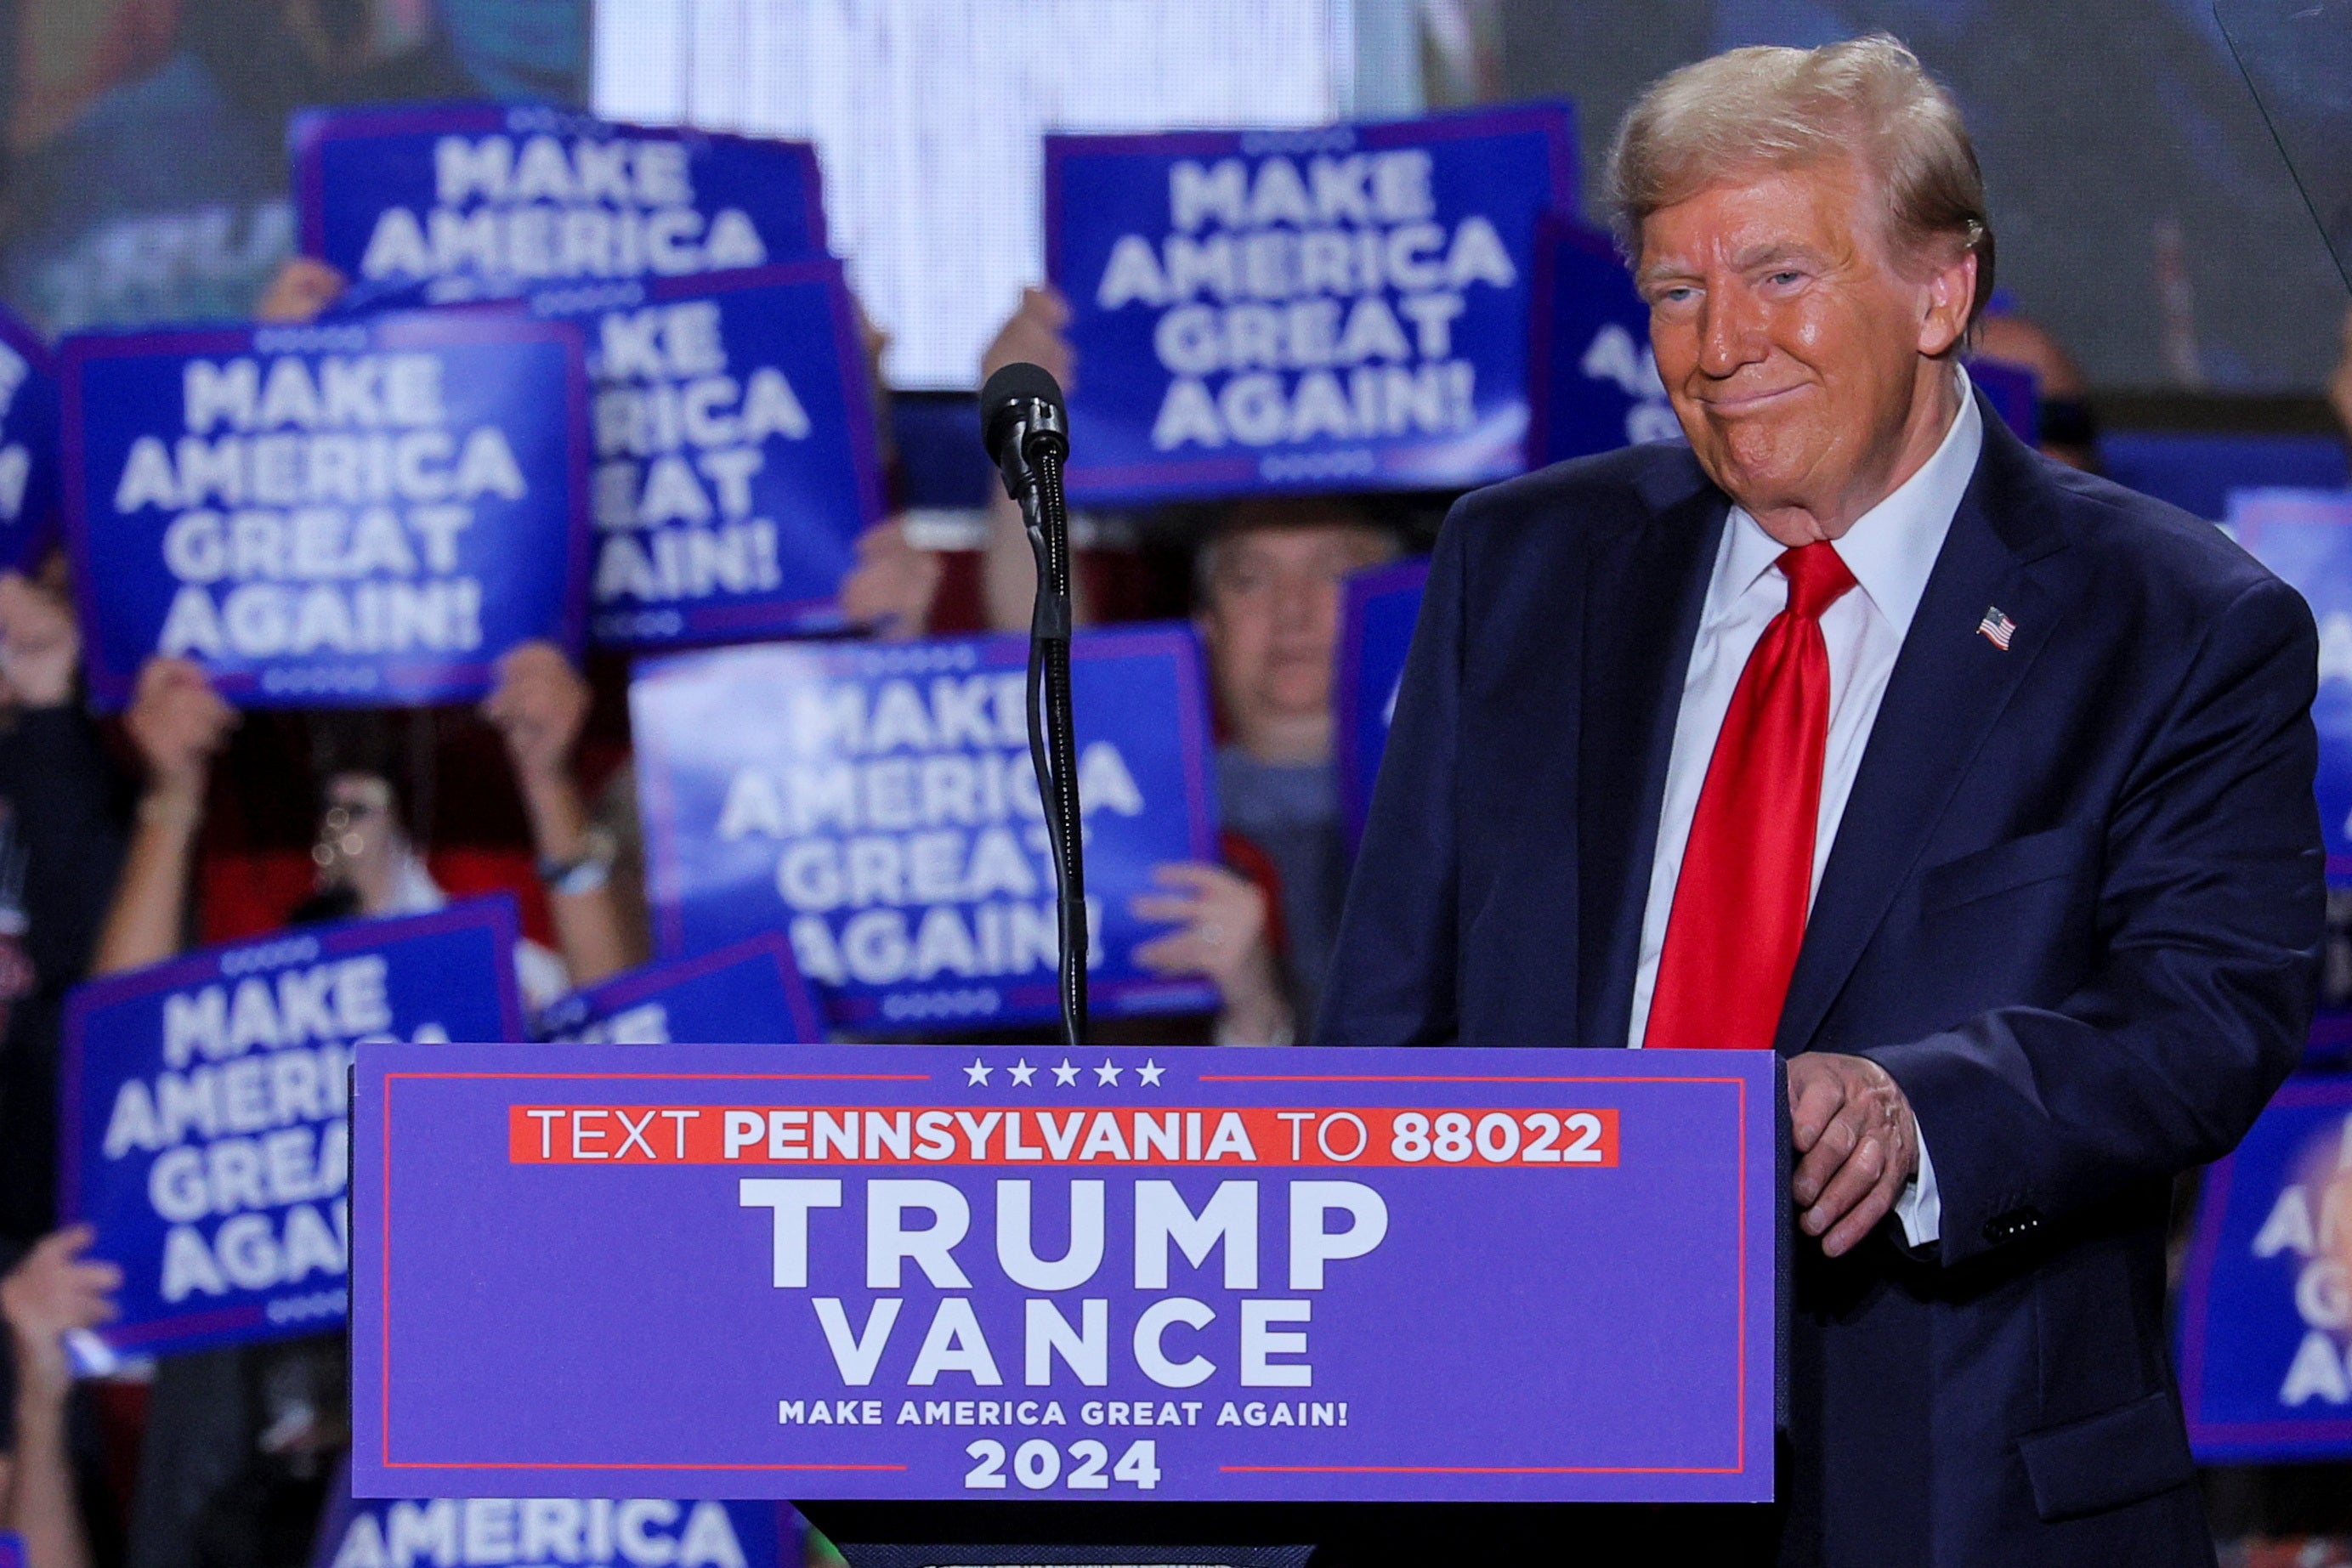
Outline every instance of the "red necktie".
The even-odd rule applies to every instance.
[[[1856,581],[1831,544],[1820,542],[1786,550],[1776,564],[1789,583],[1788,604],[1766,627],[1743,670],[1721,727],[1696,806],[1673,901],[1643,1043],[1647,1048],[1771,1048],[1807,922],[1831,695],[1828,657],[1818,617]]]

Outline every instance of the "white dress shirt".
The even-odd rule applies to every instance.
[[[1895,664],[1981,449],[1984,429],[1963,369],[1958,415],[1929,461],[1835,540],[1834,549],[1857,582],[1820,617],[1831,680],[1829,719],[1812,870],[1812,889],[1818,886]],[[1725,524],[1687,671],[1669,762],[1640,944],[1628,1044],[1638,1049],[1645,1036],[1672,903],[1702,786],[1738,682],[1766,626],[1787,604],[1787,582],[1775,565],[1787,547],[1770,538],[1744,508],[1734,506]],[[1917,1175],[1897,1202],[1896,1213],[1912,1247],[1925,1246],[1939,1238],[1940,1203],[1923,1134]]]

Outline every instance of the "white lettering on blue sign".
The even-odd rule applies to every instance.
[[[764,467],[763,443],[808,439],[811,421],[783,370],[766,364],[731,374],[716,301],[693,300],[604,316],[593,368],[600,383],[593,416],[596,453],[593,515],[602,534],[593,583],[595,603],[662,601],[772,590],[782,582],[777,519],[755,515],[752,482]]]
[[[1603,322],[1579,362],[1580,372],[1588,378],[1611,382],[1634,402],[1626,415],[1626,440],[1633,444],[1676,439],[1681,434],[1680,425],[1669,403],[1657,370],[1654,349],[1646,342],[1637,345],[1633,333],[1620,323]]]
[[[149,1155],[147,1195],[152,1210],[169,1226],[163,1242],[161,1296],[168,1302],[296,1283],[314,1274],[337,1282],[347,1273],[347,1080],[353,1043],[393,1029],[385,958],[371,954],[257,974],[250,960],[255,951],[299,961],[316,954],[316,942],[305,937],[226,956],[223,980],[171,992],[163,998],[163,1071],[125,1080],[117,1087],[101,1147],[106,1161]],[[428,1023],[415,1032],[418,1038],[446,1037]]]
[[[2280,1404],[2295,1408],[2315,1398],[2330,1405],[2352,1405],[2352,1346],[2344,1338],[2352,1328],[2352,1117],[2346,1118],[2333,1170],[2316,1173],[2317,1180],[2284,1186],[2252,1244],[2252,1256],[2265,1260],[2287,1253],[2299,1260],[2294,1299],[2306,1330],[2285,1372],[2279,1394]],[[2315,1185],[2319,1196],[2315,1213],[2312,1197]]]
[[[461,545],[479,501],[521,501],[530,490],[506,434],[495,423],[453,430],[440,392],[441,361],[425,353],[360,354],[310,360],[289,356],[190,361],[183,373],[183,434],[171,443],[151,433],[133,441],[114,489],[113,510],[124,517],[152,509],[167,515],[157,534],[163,561],[179,584],[157,639],[156,653],[203,657],[471,652],[483,644],[481,581],[462,570]]]
[[[766,839],[780,842],[775,885],[793,914],[788,929],[801,973],[822,982],[887,985],[940,977],[999,977],[1054,971],[1058,949],[1050,859],[1027,748],[1024,674],[1014,671],[797,687],[782,718],[792,752],[808,760],[740,768],[732,775],[715,831],[719,840]],[[1118,747],[1100,740],[1081,748],[1077,779],[1085,812],[1139,817],[1148,806]],[[1104,961],[1099,939],[1089,945],[1089,964]],[[1101,911],[1090,900],[1089,919],[1098,933]]]
[[[379,214],[360,263],[360,277],[370,280],[424,279],[475,274],[527,279],[680,275],[761,266],[769,259],[766,245],[743,210],[726,206],[706,219],[695,205],[688,147],[677,141],[560,137],[541,133],[526,138],[445,136],[435,143],[436,204],[423,212],[391,205]]]
[[[21,518],[31,467],[31,453],[24,442],[13,442],[0,447],[0,519],[14,523]],[[0,342],[0,419],[5,419],[13,409],[17,393],[30,377],[32,367],[23,355],[4,342]]]
[[[1473,213],[1449,229],[1434,221],[1430,154],[1420,148],[1297,160],[1286,155],[1174,163],[1170,170],[1170,232],[1157,245],[1139,233],[1118,238],[1094,294],[1101,309],[1142,305],[1161,311],[1153,338],[1158,359],[1172,378],[1151,431],[1155,449],[1272,446],[1326,438],[1357,440],[1461,434],[1474,423],[1475,364],[1454,353],[1453,329],[1474,287],[1515,287],[1519,273],[1490,219]]]
[[[331,1568],[501,1568],[511,1563],[547,1563],[579,1568],[751,1568],[723,1504],[709,1501],[682,1503],[666,1500],[476,1499],[401,1500],[355,1511],[331,1561]]]

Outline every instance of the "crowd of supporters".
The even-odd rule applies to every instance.
[[[80,701],[78,632],[59,561],[35,578],[0,577],[0,1528],[24,1536],[33,1568],[258,1568],[304,1561],[347,1429],[340,1335],[168,1357],[142,1379],[78,1383],[68,1343],[109,1317],[118,1270],[93,1257],[89,1228],[56,1228],[59,1019],[65,994],[84,978],[156,965],[198,942],[257,935],[273,925],[417,913],[499,884],[522,895],[533,933],[513,954],[520,992],[534,1008],[650,957],[626,732],[625,665],[529,643],[505,654],[494,692],[474,714],[430,710],[240,715],[184,659],[154,658],[120,718],[100,723]],[[1155,972],[1209,977],[1222,1000],[1215,1015],[1154,1026],[1154,1041],[1281,1047],[1308,1037],[1350,867],[1334,758],[1333,659],[1343,579],[1425,544],[1446,497],[1264,498],[1130,523],[1129,546],[1082,556],[1079,616],[1089,622],[1189,613],[1204,648],[1216,707],[1220,861],[1163,865],[1135,913],[1168,928],[1138,955]],[[863,538],[840,607],[867,635],[888,639],[1027,627],[1034,578],[1017,512],[999,497],[980,550],[930,551],[894,516]],[[2049,335],[2018,316],[1990,319],[1979,352],[2032,368],[2042,384],[2044,450],[2080,465],[2096,461],[2082,374]],[[1062,334],[1066,306],[1043,288],[1029,290],[976,370],[1032,360],[1075,389],[1086,377]],[[270,319],[305,320],[334,302],[341,279],[309,262],[289,265],[263,301]],[[2334,400],[2352,425],[2352,321]]]

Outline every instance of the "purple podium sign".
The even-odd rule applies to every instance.
[[[1320,1050],[1308,1053],[925,1047],[469,1047],[361,1046],[354,1119],[353,1490],[357,1496],[688,1493],[804,1500],[1756,1501],[1772,1497],[1777,1086],[1769,1052]]]

